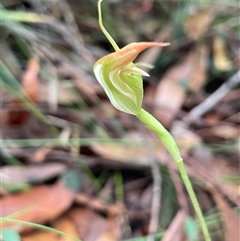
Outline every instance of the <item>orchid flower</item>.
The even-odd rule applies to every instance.
[[[126,113],[135,115],[139,113],[141,109],[142,105],[143,95],[143,83],[142,76],[150,76],[144,71],[137,66],[142,65],[148,66],[147,64],[141,63],[133,64],[133,60],[138,56],[138,54],[147,48],[155,46],[162,47],[170,44],[167,43],[147,42],[141,42],[139,43],[133,43],[129,44],[116,52],[110,54],[102,58],[96,62],[93,69],[96,77],[98,81],[101,85],[105,91],[111,102],[114,107]]]
[[[136,57],[144,50],[151,47],[163,47],[169,45],[169,43],[147,42],[131,43],[120,49],[114,40],[104,27],[102,20],[101,4],[103,0],[98,0],[99,25],[101,29],[114,48],[115,52],[107,55],[98,60],[94,65],[93,70],[97,80],[103,88],[110,101],[115,108],[126,113],[134,115],[151,130],[156,133],[173,158],[178,168],[191,200],[198,218],[206,241],[211,241],[211,240],[202,212],[188,176],[184,163],[176,143],[171,134],[165,129],[163,125],[159,122],[150,114],[142,108],[143,94],[143,83],[142,76],[148,76],[150,75],[138,67],[142,66],[146,66],[151,68],[152,66],[146,63],[133,63]]]

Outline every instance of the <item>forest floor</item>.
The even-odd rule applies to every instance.
[[[1,186],[0,191],[1,213],[1,241],[68,241],[72,240],[95,241],[121,240],[130,241],[158,240],[165,241],[204,241],[194,210],[174,162],[156,135],[147,130],[135,116],[120,112],[113,107],[93,74],[93,65],[102,56],[114,51],[99,27],[96,1],[58,0],[39,1],[25,0],[2,0],[1,5],[0,41],[1,59]],[[173,135],[179,147],[213,241],[239,241],[240,187],[239,149],[240,133],[240,60],[239,49],[240,43],[239,4],[235,1],[185,1],[159,1],[147,0],[119,1],[105,0],[102,4],[104,25],[121,48],[132,42],[150,41],[171,42],[170,46],[162,48],[150,48],[137,57],[136,62],[144,62],[154,65],[149,77],[144,78],[144,108],[154,115]]]

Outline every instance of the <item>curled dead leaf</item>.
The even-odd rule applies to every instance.
[[[38,98],[39,81],[38,77],[39,69],[39,64],[38,60],[33,58],[34,59],[30,59],[27,65],[27,67],[25,71],[22,75],[22,88],[26,95],[35,103],[37,102]],[[6,119],[6,123],[10,124],[21,124],[26,120],[29,115],[29,112],[21,106],[21,100],[15,99],[13,102]]]
[[[26,221],[38,223],[42,224],[48,221],[52,221],[66,210],[72,203],[75,197],[75,193],[64,186],[62,182],[60,182],[55,185],[49,186],[44,185],[36,187],[28,191],[21,193],[13,195],[7,195],[1,199],[2,210],[1,215],[4,217],[12,214],[18,212],[20,212],[15,219]],[[7,227],[14,227],[19,225],[12,222],[7,222],[2,224],[2,228]],[[21,230],[27,229],[23,225],[20,229]]]
[[[213,45],[214,57],[214,64],[217,69],[221,71],[228,71],[232,69],[233,68],[233,64],[228,57],[228,56],[225,43],[224,43],[223,39],[217,36],[214,39]]]

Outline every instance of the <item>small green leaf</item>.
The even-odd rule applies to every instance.
[[[80,190],[82,185],[80,177],[77,173],[77,172],[73,170],[69,170],[65,172],[64,172],[61,178],[64,182],[66,187],[71,190],[75,191],[79,191]]]
[[[9,228],[5,228],[1,231],[1,235],[0,239],[4,241],[21,241],[21,237],[20,236],[15,230]]]
[[[186,234],[187,234],[189,241],[195,241],[197,238],[198,227],[195,220],[191,217],[189,216],[185,219],[184,228]]]

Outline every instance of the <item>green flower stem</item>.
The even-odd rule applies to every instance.
[[[167,131],[161,123],[156,120],[153,116],[143,109],[141,109],[139,113],[136,115],[138,119],[146,125],[146,127],[156,133],[162,142],[173,158],[179,170],[184,183],[189,195],[195,211],[198,217],[199,221],[205,240],[206,241],[211,241],[210,235],[205,221],[199,204],[193,189],[186,170],[183,160],[180,154],[179,150],[175,141],[171,134]]]
[[[168,131],[150,114],[141,108],[143,97],[143,91],[142,76],[149,76],[147,73],[137,67],[138,64],[133,63],[139,53],[150,47],[163,47],[169,45],[168,43],[148,42],[132,43],[120,49],[114,40],[103,25],[102,18],[101,4],[103,0],[98,0],[98,4],[99,24],[101,29],[115,50],[115,52],[103,57],[96,62],[93,68],[96,78],[105,91],[113,106],[119,110],[129,114],[136,115],[139,119],[142,122],[151,130],[157,134],[166,148],[170,153],[179,169],[182,178],[188,192],[198,218],[206,241],[211,241],[210,237],[204,218],[187,173],[181,155],[174,139]]]

